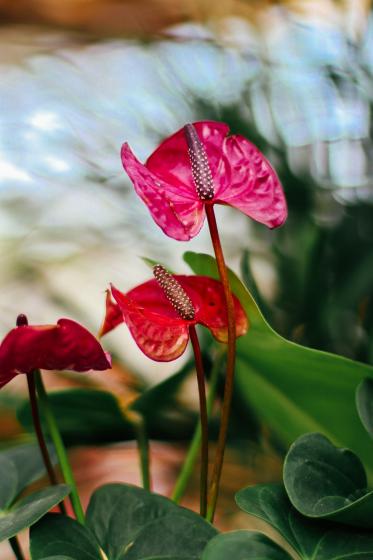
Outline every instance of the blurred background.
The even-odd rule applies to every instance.
[[[373,16],[369,0],[312,1],[186,0],[18,0],[0,0],[0,336],[13,327],[17,313],[26,313],[31,323],[55,322],[60,316],[70,316],[97,333],[104,311],[104,291],[110,281],[125,291],[149,277],[150,272],[140,257],[147,256],[183,273],[188,270],[180,257],[185,250],[212,252],[206,228],[188,244],[165,238],[135,194],[120,164],[120,145],[127,140],[140,159],[145,159],[163,138],[191,120],[221,119],[256,143],[278,170],[289,202],[289,218],[282,230],[270,231],[229,208],[218,208],[224,246],[231,266],[242,275],[272,327],[290,340],[373,364],[373,212],[373,153],[371,112],[373,97]],[[67,374],[49,379],[49,385],[58,388],[87,384],[112,390],[124,403],[180,368],[180,363],[155,365],[142,356],[124,327],[107,336],[106,347],[114,353],[116,364],[114,374],[81,379]],[[1,439],[6,444],[25,437],[14,412],[25,392],[24,379],[15,379],[1,394]],[[157,437],[163,441],[185,439],[191,424],[191,411],[195,410],[194,384],[190,381],[179,394],[180,432],[169,435],[164,424]],[[279,471],[274,452],[266,455],[268,469],[259,468],[264,479]],[[173,466],[183,447],[159,450],[162,464],[163,451]],[[247,481],[247,467],[234,456],[231,469],[245,469],[241,477]],[[227,474],[226,484],[240,476]],[[77,466],[88,464],[77,458]]]

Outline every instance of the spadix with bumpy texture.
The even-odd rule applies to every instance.
[[[209,277],[201,276],[170,275],[165,269],[161,270],[156,266],[159,280],[153,279],[139,285],[125,294],[112,286],[111,293],[114,299],[107,297],[106,302],[106,316],[101,329],[101,334],[105,334],[116,327],[119,323],[120,313],[122,322],[126,323],[134,339],[141,350],[150,358],[157,361],[171,361],[182,355],[186,348],[189,338],[189,327],[198,323],[208,328],[216,339],[221,342],[227,342],[227,318],[223,288],[221,283]],[[248,321],[245,312],[238,299],[234,296],[236,331],[236,336],[240,336],[246,333],[248,328]],[[170,282],[169,275],[177,284],[177,291],[181,287],[183,297],[187,296],[190,302],[185,308],[190,312],[194,309],[194,316],[188,315],[182,316],[171,301],[170,297],[179,301],[180,295],[175,296],[175,292],[167,295],[166,291],[173,291],[176,284]],[[182,300],[181,307],[183,308],[186,301]]]
[[[137,159],[126,142],[122,147],[121,154],[123,166],[131,180],[137,193],[147,206],[154,220],[168,236],[178,240],[189,240],[198,234],[204,223],[206,205],[219,204],[231,206],[241,211],[253,219],[271,228],[275,228],[283,224],[287,216],[287,207],[285,197],[278,176],[269,162],[255,145],[241,135],[229,135],[229,128],[225,123],[210,121],[203,121],[186,125],[161,143],[144,164]]]
[[[192,176],[195,184],[198,197],[202,200],[212,200],[214,196],[214,186],[206,152],[199,138],[195,128],[192,124],[188,124],[183,128],[188,146],[188,151],[191,164]]]
[[[189,320],[193,320],[195,316],[195,312],[192,301],[175,277],[166,270],[163,266],[158,264],[153,269],[153,274],[158,283],[163,290],[167,298],[178,314],[182,319]]]

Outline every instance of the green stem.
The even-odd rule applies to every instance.
[[[45,467],[50,481],[51,485],[57,485],[58,481],[50,458],[48,448],[46,444],[41,424],[38,404],[36,395],[35,378],[36,373],[33,371],[27,374],[27,379],[30,403],[34,428]],[[66,515],[66,510],[64,504],[61,502],[59,506],[61,513]]]
[[[131,410],[125,410],[125,416],[132,425],[136,434],[137,443],[140,461],[140,466],[142,482],[143,489],[150,491],[151,489],[150,465],[149,454],[149,441],[147,435],[146,424],[141,414]]]
[[[226,375],[219,433],[216,452],[213,466],[209,493],[207,519],[212,522],[213,521],[218,497],[220,480],[222,471],[228,428],[231,404],[233,392],[236,348],[236,332],[234,302],[230,286],[229,279],[218,231],[213,206],[212,204],[205,204],[205,208],[220,279],[222,283],[225,298],[227,315],[228,341]]]
[[[81,504],[75,481],[64,444],[55,419],[42,379],[40,371],[36,370],[35,375],[36,386],[42,411],[45,418],[50,435],[55,447],[65,481],[71,488],[70,498],[71,504],[77,520],[84,525],[85,521],[84,513]]]
[[[205,378],[201,351],[196,330],[194,325],[189,325],[189,332],[194,354],[197,378],[199,398],[200,417],[201,439],[201,450],[200,473],[200,515],[206,518],[207,508],[208,467],[208,420],[205,385]]]
[[[190,446],[171,496],[171,499],[177,503],[179,503],[185,492],[187,485],[192,474],[197,460],[198,454],[201,444],[202,431],[200,421],[196,427]],[[207,400],[207,413],[209,417],[211,415],[213,406],[215,399],[219,374],[223,358],[225,354],[225,348],[224,351],[220,352],[215,360],[210,379]]]
[[[14,536],[9,539],[9,541],[10,545],[15,556],[17,560],[25,560],[19,541],[17,537],[18,536]]]

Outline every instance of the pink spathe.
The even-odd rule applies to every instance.
[[[193,178],[191,162],[184,127],[163,141],[144,164],[138,161],[126,142],[123,146],[121,152],[123,166],[133,183],[137,193],[148,207],[154,220],[169,237],[186,242],[198,234],[204,223],[206,204],[224,204],[236,208],[255,220],[271,228],[277,227],[283,224],[287,216],[287,207],[284,193],[277,175],[270,163],[256,147],[241,135],[229,135],[229,127],[224,123],[209,121],[202,121],[193,124],[206,154],[213,182],[214,194],[211,199],[203,200],[198,196],[195,182]]]

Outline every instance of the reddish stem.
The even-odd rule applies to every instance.
[[[219,487],[223,464],[233,391],[236,347],[236,334],[234,302],[230,286],[227,268],[225,262],[215,217],[214,209],[212,204],[205,204],[205,208],[212,242],[215,254],[220,279],[223,287],[226,305],[227,316],[228,340],[226,375],[224,393],[221,416],[220,428],[216,452],[213,467],[209,492],[207,519],[212,522],[213,521],[218,497]]]
[[[201,431],[201,459],[200,482],[200,512],[201,516],[206,517],[207,511],[207,496],[208,474],[208,419],[206,399],[205,384],[203,365],[200,347],[196,330],[194,325],[190,325],[189,328],[190,337],[194,353],[197,377],[199,396]]]
[[[51,484],[53,485],[57,485],[58,481],[51,461],[46,443],[44,437],[42,429],[36,395],[35,378],[33,371],[27,374],[27,380],[33,421],[33,423],[39,446],[47,473]],[[61,502],[59,506],[61,513],[66,515],[66,510],[64,504]]]

